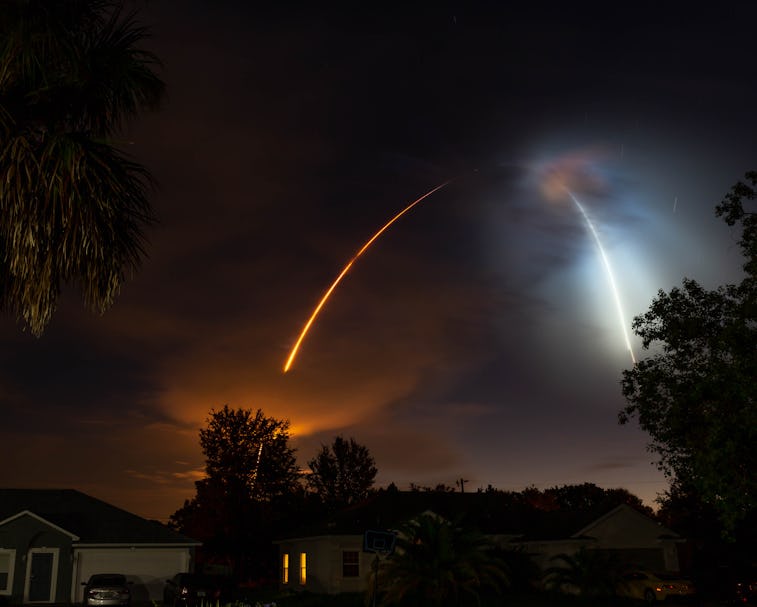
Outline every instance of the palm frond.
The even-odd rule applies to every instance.
[[[63,284],[78,284],[87,307],[100,313],[109,307],[129,274],[137,268],[145,254],[144,228],[154,221],[147,197],[153,183],[148,171],[105,139],[145,107],[157,105],[165,86],[153,70],[160,64],[153,54],[136,48],[149,32],[136,22],[136,12],[122,17],[122,3],[116,0],[9,0],[0,4],[0,212],[0,276],[0,306],[24,319],[34,334],[40,334],[51,318]]]
[[[450,601],[457,604],[465,598],[477,603],[480,592],[485,588],[500,589],[508,584],[507,570],[503,562],[492,554],[491,545],[483,536],[462,526],[431,514],[424,514],[402,527],[397,543],[397,550],[382,565],[379,576],[383,604],[443,605]]]
[[[133,14],[124,17],[114,12],[110,20],[87,40],[83,52],[83,61],[86,66],[86,72],[82,74],[81,91],[85,109],[81,117],[82,123],[100,135],[110,135],[145,108],[156,109],[164,93],[165,85],[155,72],[162,65],[156,55],[148,51],[139,49],[136,45],[148,36],[148,29],[137,22]]]
[[[49,320],[62,283],[78,283],[85,305],[93,311],[102,312],[109,307],[130,273],[138,267],[145,253],[142,229],[153,221],[147,198],[152,182],[146,170],[112,147],[81,136],[65,134],[48,138],[37,154],[29,141],[19,137],[12,141],[0,157],[0,179],[5,187],[1,190],[3,215],[0,236],[6,243],[5,263],[11,278],[11,291],[19,297],[21,314],[34,334],[39,334]]]

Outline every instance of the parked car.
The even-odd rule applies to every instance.
[[[84,607],[129,607],[131,600],[131,593],[129,587],[129,583],[124,574],[106,573],[101,574],[93,574],[88,581],[81,584],[85,586],[83,600]]]
[[[751,578],[747,578],[734,583],[733,596],[733,603],[740,605],[757,605],[757,576]]]
[[[626,574],[618,589],[618,595],[643,600],[650,604],[660,601],[674,600],[693,600],[696,595],[695,587],[691,580],[679,576],[675,574],[663,573],[655,573],[648,571],[636,570]]]
[[[163,600],[165,605],[173,607],[201,607],[205,605],[214,605],[218,603],[222,604],[230,602],[232,586],[229,579],[223,576],[192,573],[180,573],[167,580],[164,589]]]

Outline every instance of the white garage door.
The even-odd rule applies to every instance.
[[[161,601],[165,581],[176,573],[189,571],[190,561],[189,549],[181,547],[171,548],[142,548],[137,547],[120,549],[110,548],[76,548],[74,554],[75,561],[72,599],[73,603],[81,603],[83,596],[83,584],[93,573],[122,573],[133,583],[131,587],[133,602],[139,602],[156,600]]]

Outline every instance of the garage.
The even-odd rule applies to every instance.
[[[72,602],[81,603],[83,596],[83,585],[93,573],[123,573],[132,584],[132,598],[133,602],[161,601],[165,581],[176,573],[189,571],[190,561],[190,549],[185,546],[165,547],[153,547],[136,546],[132,547],[74,547],[74,578],[72,587],[73,593]]]
[[[165,581],[177,573],[189,571],[192,567],[195,551],[201,543],[153,520],[148,520],[75,490],[33,489],[0,489],[0,598],[9,604],[62,605],[71,603],[80,605],[83,597],[83,584],[94,573],[123,573],[129,581],[134,605],[146,605],[153,601],[161,601]]]

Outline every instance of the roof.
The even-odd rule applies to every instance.
[[[622,512],[629,513],[630,515],[645,519],[650,519],[645,515],[627,504],[620,504],[598,518],[592,521],[585,527],[575,533],[573,537],[581,537],[590,536],[593,530],[606,520]],[[683,538],[676,533],[660,523],[656,523],[659,529],[659,539],[665,539],[678,540],[682,541]]]
[[[370,529],[395,529],[425,511],[431,511],[450,520],[457,520],[486,534],[511,535],[522,541],[555,540],[571,538],[597,520],[615,509],[615,504],[580,510],[565,511],[557,510],[542,510],[512,498],[510,494],[498,492],[481,492],[473,493],[422,491],[391,491],[381,490],[362,502],[330,515],[317,523],[290,529],[286,536],[291,538],[327,535],[342,535],[361,534]]]
[[[0,489],[0,522],[5,522],[26,511],[77,537],[79,544],[168,544],[200,545],[198,541],[172,530],[158,522],[148,520],[76,490],[68,489]]]

